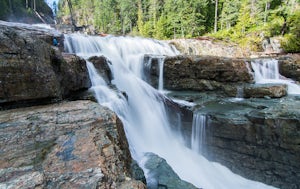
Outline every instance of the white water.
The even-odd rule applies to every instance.
[[[193,115],[192,131],[191,142],[191,146],[192,150],[201,154],[204,152],[205,148],[204,144],[206,133],[205,134],[206,126],[206,115],[200,114],[199,115],[198,113]]]
[[[274,188],[264,184],[248,180],[234,174],[228,168],[216,163],[210,162],[196,152],[188,148],[177,138],[181,138],[171,131],[164,104],[161,97],[163,95],[142,80],[142,64],[144,54],[169,55],[174,55],[177,53],[167,45],[160,42],[148,39],[125,37],[91,37],[73,34],[65,36],[65,46],[67,51],[75,53],[86,58],[93,55],[103,55],[109,59],[112,63],[111,68],[114,79],[112,82],[121,91],[125,91],[128,97],[128,100],[107,87],[103,80],[96,72],[94,67],[91,63],[87,63],[93,85],[93,89],[100,104],[107,106],[117,113],[123,122],[127,138],[129,143],[132,156],[143,166],[144,152],[152,152],[167,160],[169,164],[180,177],[200,188],[211,189],[236,189],[247,188],[251,189],[268,188]]]
[[[163,70],[164,66],[164,58],[159,58],[158,62],[159,66],[159,78],[158,89],[159,91],[163,91],[164,85],[163,81],[164,77],[163,73],[164,69]]]
[[[278,60],[274,59],[257,59],[259,60],[252,61],[251,64],[254,71],[254,74],[255,82],[259,84],[266,84],[270,83],[281,84],[286,84],[288,87],[288,94],[300,95],[300,86],[296,84],[293,80],[286,78],[280,75],[279,71]]]

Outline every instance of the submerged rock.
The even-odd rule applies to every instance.
[[[132,161],[123,127],[121,122],[115,114],[106,108],[102,107],[96,103],[89,101],[74,101],[50,105],[2,111],[0,117],[0,188],[104,188],[118,188],[131,183],[132,188],[140,189],[144,187],[142,182],[131,179],[131,161]]]

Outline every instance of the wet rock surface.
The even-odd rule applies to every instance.
[[[204,155],[210,160],[219,162],[229,168],[234,172],[247,178],[255,180],[281,188],[286,189],[296,189],[300,187],[299,177],[300,173],[300,150],[299,146],[300,130],[300,98],[297,96],[289,96],[277,99],[261,98],[242,99],[232,98],[227,98],[221,95],[190,92],[191,93],[183,92],[174,92],[169,95],[178,98],[192,101],[196,105],[193,107],[194,113],[199,113],[207,116],[207,123],[205,133]],[[183,128],[185,138],[188,144],[191,134],[191,129],[187,128]]]
[[[197,189],[196,187],[189,183],[180,179],[179,177],[168,164],[164,159],[152,153],[147,153],[146,156],[148,159],[145,164],[145,167],[149,170],[148,174],[151,179],[147,182],[149,182],[147,186],[150,189]]]
[[[94,56],[89,58],[89,61],[93,63],[98,72],[106,82],[107,84],[111,84],[111,80],[113,79],[112,74],[109,65],[110,64],[112,63],[105,57],[103,56],[96,57],[98,56]]]
[[[128,186],[139,189],[145,188],[143,182],[131,179],[131,158],[122,124],[115,114],[106,108],[102,107],[96,103],[89,101],[73,101],[50,105],[2,111],[0,117],[0,182],[0,188],[106,188],[123,188],[120,186]]]

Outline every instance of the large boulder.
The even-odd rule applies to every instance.
[[[300,55],[293,55],[288,56],[280,57],[278,61],[279,65],[279,69],[281,74],[286,77],[290,78],[299,82],[300,82]]]
[[[131,178],[131,165],[132,161],[122,123],[114,113],[106,108],[102,107],[98,104],[90,101],[73,101],[50,105],[1,111],[0,120],[0,188],[104,188],[123,188],[120,186],[132,186],[131,188],[141,189],[144,188],[144,184]]]
[[[17,28],[0,24],[0,83],[1,87],[0,94],[0,104],[4,106],[5,105],[15,104],[33,101],[37,103],[46,102],[50,102],[54,100],[59,100],[68,96],[76,91],[80,91],[89,88],[91,85],[88,75],[87,69],[84,60],[72,55],[61,54],[58,48],[51,46],[47,40],[51,38],[47,32],[24,29]],[[49,36],[46,38],[40,36],[42,36]]]

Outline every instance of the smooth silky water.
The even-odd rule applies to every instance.
[[[300,86],[297,84],[292,80],[288,78],[283,77],[279,72],[278,60],[274,59],[257,59],[253,61],[252,60],[251,64],[254,71],[254,75],[255,83],[260,84],[286,84],[288,87],[288,94],[293,95],[300,95]]]
[[[145,54],[162,55],[172,56],[178,54],[176,50],[164,43],[159,41],[149,39],[126,37],[94,37],[75,34],[65,35],[65,47],[67,52],[74,53],[85,58],[96,55],[99,56],[103,55],[108,58],[111,63],[110,67],[113,74],[113,78],[112,83],[121,91],[126,93],[129,99],[127,99],[114,90],[111,90],[97,73],[92,63],[88,62],[87,64],[92,84],[92,88],[99,103],[110,108],[119,116],[123,123],[132,156],[144,170],[148,181],[147,175],[147,171],[144,167],[145,157],[145,152],[152,152],[165,159],[168,163],[180,177],[182,179],[191,183],[200,188],[209,189],[245,189],[274,188],[264,184],[246,179],[233,173],[227,168],[217,163],[211,162],[206,159],[198,153],[198,150],[193,150],[187,147],[182,141],[179,133],[171,131],[171,126],[168,119],[165,106],[163,102],[164,98],[163,93],[155,89],[142,80],[143,76],[143,63]]]

